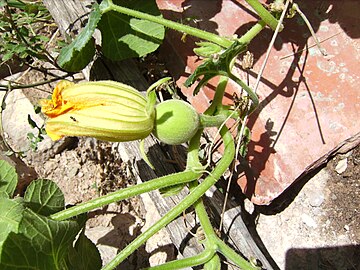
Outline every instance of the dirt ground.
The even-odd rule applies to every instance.
[[[350,234],[351,240],[355,243],[360,243],[360,181],[360,147],[356,147],[348,157],[340,156],[336,157],[328,163],[328,167],[332,181],[330,182],[328,187],[331,193],[330,196],[331,200],[327,201],[324,206],[327,208],[327,218],[331,223],[330,225],[333,230],[339,231],[344,230],[348,231],[351,227],[353,232]],[[347,167],[344,173],[340,174],[336,172],[336,166],[340,160],[347,160]]]
[[[360,146],[346,154],[336,156],[315,174],[308,178],[304,183],[300,183],[302,187],[295,186],[286,192],[282,199],[285,204],[272,205],[267,208],[260,208],[254,215],[254,226],[257,234],[276,263],[282,269],[360,269],[360,231],[359,227],[360,221],[360,186],[359,168]]]

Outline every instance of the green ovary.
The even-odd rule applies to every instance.
[[[155,127],[152,133],[162,142],[172,145],[176,145],[187,142],[194,136],[198,129],[200,124],[199,115],[190,104],[180,100],[169,100],[156,105],[156,114]]]

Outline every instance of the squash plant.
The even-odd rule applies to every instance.
[[[261,269],[237,253],[216,234],[203,204],[202,197],[209,188],[216,183],[230,167],[236,155],[234,138],[225,124],[228,119],[233,118],[241,121],[256,109],[259,102],[255,92],[232,71],[237,56],[246,51],[247,44],[267,26],[279,30],[281,23],[277,19],[286,12],[290,1],[275,0],[270,11],[256,0],[246,0],[258,14],[260,19],[249,31],[239,38],[227,38],[162,18],[154,1],[126,1],[104,0],[94,4],[86,26],[73,42],[62,50],[57,60],[58,65],[64,69],[72,72],[81,70],[93,59],[95,51],[94,30],[99,29],[102,35],[101,49],[105,56],[114,60],[141,56],[156,50],[164,37],[166,27],[201,39],[195,52],[205,59],[185,83],[186,87],[197,83],[194,94],[198,93],[209,80],[216,76],[220,77],[213,100],[204,114],[198,114],[190,105],[178,100],[170,100],[156,105],[155,88],[168,79],[161,80],[148,88],[146,97],[141,96],[137,90],[121,83],[106,81],[82,83],[76,85],[66,82],[58,83],[51,99],[41,101],[44,114],[48,117],[46,128],[49,135],[54,139],[69,135],[90,136],[109,141],[122,141],[142,139],[151,133],[164,142],[170,144],[188,143],[187,165],[184,171],[160,177],[147,182],[128,187],[89,201],[64,209],[64,198],[58,187],[50,180],[39,180],[32,183],[26,191],[24,198],[12,198],[16,181],[15,173],[6,163],[1,163],[0,208],[0,269],[100,269],[101,263],[99,255],[93,244],[84,236],[85,213],[94,209],[153,190],[166,188],[175,191],[188,184],[190,192],[186,197],[151,227],[140,235],[128,245],[108,264],[103,269],[113,269],[157,232],[176,218],[190,206],[194,207],[204,234],[204,251],[195,256],[165,263],[150,269],[179,269],[200,265],[207,269],[221,269],[220,254],[242,269]],[[200,159],[200,139],[206,127],[216,127],[225,147],[224,155],[212,169]],[[248,102],[244,108],[224,106],[222,101],[228,80],[233,80],[245,90]],[[244,141],[248,141],[250,133],[247,129]]]

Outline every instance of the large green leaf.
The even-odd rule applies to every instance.
[[[68,263],[69,267],[73,270],[96,270],[101,269],[102,263],[100,254],[94,243],[84,235],[84,229],[79,236],[76,242],[75,246],[71,252],[69,252]]]
[[[57,185],[52,181],[44,179],[40,179],[42,180],[37,180],[32,182],[28,187],[25,193],[24,198],[26,205],[36,213],[46,216],[50,215],[64,209],[65,201],[63,193]]]
[[[19,224],[22,218],[22,214],[24,209],[24,207],[19,203],[10,199],[2,198],[0,198],[0,253],[1,251],[1,246],[3,242],[7,237],[10,232],[17,232],[18,230]]]
[[[28,209],[23,210],[23,217],[19,225],[18,233],[11,232],[6,239],[3,244],[0,260],[0,269],[71,269],[66,264],[68,253],[71,249],[75,238],[82,226],[76,220],[64,221],[55,221],[39,215]]]
[[[121,60],[130,58],[143,56],[156,50],[163,40],[165,33],[165,28],[161,25],[148,21],[131,17],[112,11],[103,14],[98,26],[102,35],[102,51],[107,58],[114,60]],[[114,1],[114,4],[153,15],[156,16],[162,16],[156,4],[155,0],[125,0]]]
[[[93,6],[93,11],[90,13],[87,25],[84,28],[81,32],[72,42],[72,43],[62,49],[57,59],[57,62],[60,67],[68,71],[73,72],[79,71],[85,67],[92,60],[95,53],[95,42],[92,36],[96,28],[98,23],[101,18],[101,13],[99,7],[99,5],[95,3]]]
[[[17,183],[18,181],[18,177],[14,167],[13,167],[7,162],[3,160],[0,160],[0,193],[4,192],[10,197],[12,197],[16,188]]]

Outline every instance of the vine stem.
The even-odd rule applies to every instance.
[[[311,24],[304,13],[300,10],[299,6],[295,3],[294,2],[293,7],[299,14],[304,21],[308,28],[311,34],[315,41],[316,45],[318,48],[318,49],[323,56],[327,56],[327,54],[324,48],[323,49],[319,41]]]
[[[216,252],[215,250],[205,249],[204,251],[194,256],[177,260],[172,261],[156,266],[149,268],[144,268],[147,270],[168,270],[183,269],[189,267],[196,266],[204,264],[210,260],[214,256]]]
[[[199,218],[200,223],[206,237],[205,245],[205,249],[216,250],[223,254],[226,257],[236,264],[242,269],[247,270],[258,270],[258,268],[254,266],[238,254],[231,248],[224,243],[216,234],[214,230],[210,220],[208,216],[202,199],[201,198],[194,204],[194,208],[198,218]],[[191,184],[190,188],[196,188],[198,183],[194,180]]]
[[[257,0],[246,0],[246,1],[257,13],[264,22],[273,30],[275,30],[278,24],[278,22],[270,12],[264,8],[264,6]]]
[[[219,45],[225,48],[229,47],[233,43],[232,41],[212,33],[179,23],[168,20],[163,18],[159,16],[154,16],[149,14],[134,10],[124,7],[113,4],[112,0],[107,0],[103,6],[100,6],[101,12],[104,13],[111,11],[115,11],[133,17],[146,20],[163,25],[164,26],[180,32],[181,32],[197,37],[201,39],[209,41]]]
[[[189,195],[167,213],[151,227],[140,235],[132,242],[121,251],[110,263],[105,266],[102,270],[109,270],[113,269],[118,265],[139,247],[144,243],[153,235],[168,224],[178,216],[185,210],[192,205],[213,185],[214,185],[230,165],[234,157],[235,153],[235,146],[233,138],[231,134],[225,126],[220,133],[224,141],[225,147],[225,153],[212,172],[206,177],[204,181],[191,191]],[[194,140],[194,144],[196,143]]]
[[[169,186],[189,182],[194,180],[201,176],[201,172],[185,171],[183,172],[175,173],[154,179],[150,181],[135,185],[91,200],[61,211],[54,214],[49,217],[53,219],[61,221],[95,209],[111,203],[115,202],[138,195],[147,192]]]

